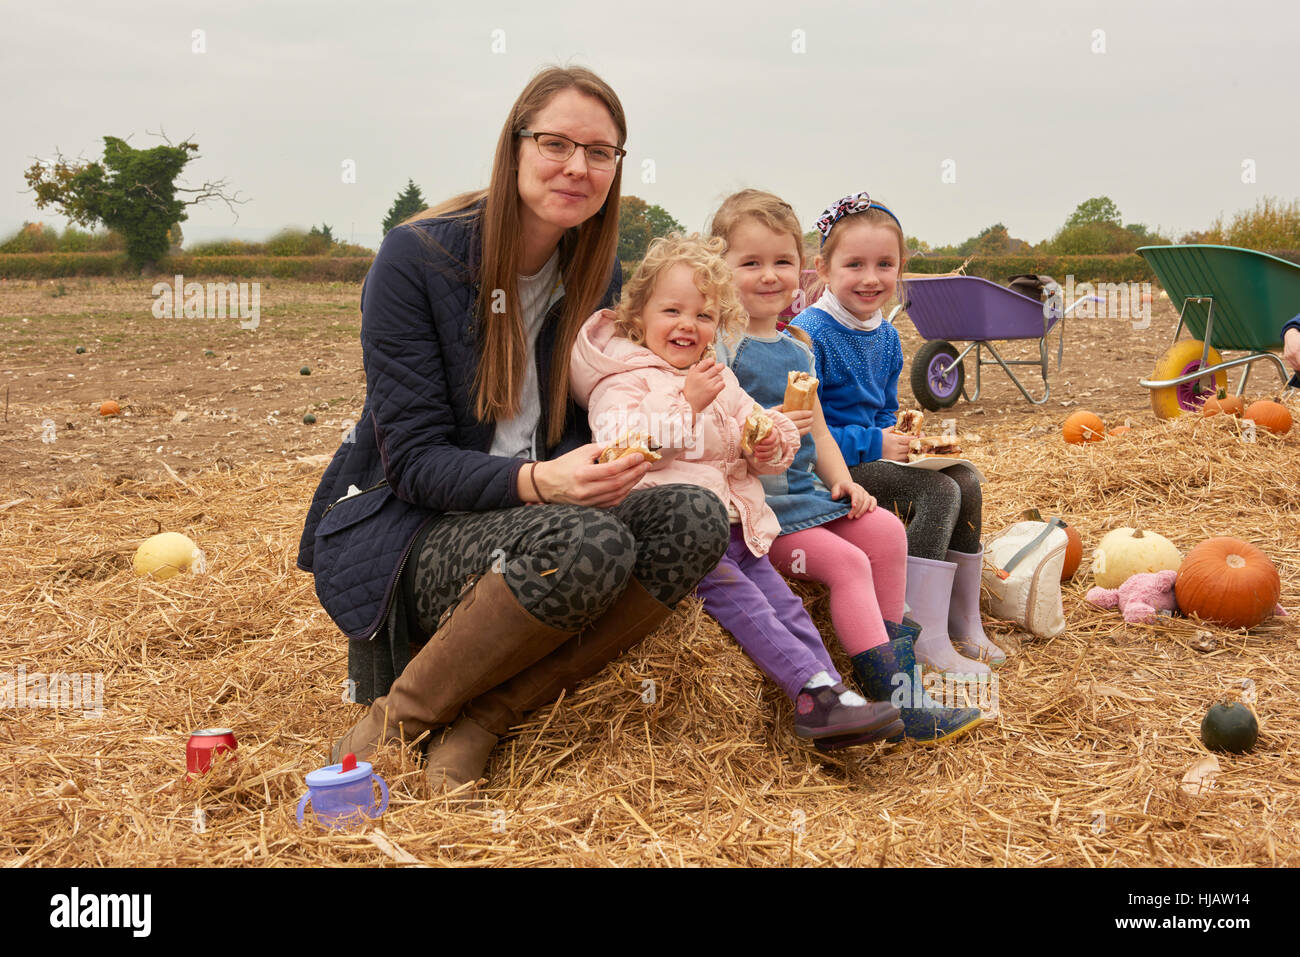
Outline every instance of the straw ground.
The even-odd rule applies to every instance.
[[[1083,603],[1088,563],[1065,589],[1066,634],[1050,641],[1018,640],[1004,622],[988,628],[1018,651],[999,673],[999,717],[949,746],[864,748],[828,758],[802,745],[792,734],[790,706],[691,599],[658,633],[566,698],[535,713],[496,753],[479,807],[428,800],[415,757],[392,747],[376,760],[393,791],[383,820],[350,834],[298,827],[293,814],[305,773],[323,764],[329,740],[354,720],[359,708],[343,701],[346,646],[315,600],[310,577],[293,567],[301,520],[323,466],[258,455],[234,465],[157,471],[155,458],[140,451],[138,476],[99,477],[52,494],[37,482],[7,483],[0,502],[0,672],[101,673],[104,681],[103,715],[86,718],[79,709],[5,709],[0,727],[5,787],[0,795],[0,861],[13,866],[160,865],[672,865],[1283,866],[1300,864],[1299,618],[1271,619],[1247,634],[1180,618],[1140,627]],[[982,418],[956,408],[970,456],[986,474],[985,533],[997,532],[1028,506],[1064,516],[1082,532],[1087,555],[1108,528],[1138,522],[1188,549],[1209,535],[1231,534],[1258,544],[1279,565],[1285,607],[1299,613],[1300,437],[1241,439],[1235,420],[1224,418],[1157,423],[1130,392],[1133,432],[1091,446],[1065,446],[1056,429],[1061,409]],[[1185,773],[1206,756],[1196,730],[1210,703],[1253,695],[1262,735],[1253,754],[1220,756],[1214,787],[1195,795],[1181,785]],[[207,572],[158,582],[135,578],[129,566],[136,544],[159,528],[186,532],[205,550]],[[239,759],[190,784],[182,780],[187,732],[211,725],[231,726],[240,740]],[[833,633],[821,589],[797,586],[827,636]]]

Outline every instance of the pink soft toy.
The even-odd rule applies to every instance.
[[[1140,573],[1130,576],[1118,589],[1092,588],[1084,595],[1087,601],[1103,608],[1114,608],[1118,605],[1126,622],[1152,624],[1157,622],[1157,610],[1176,611],[1176,605],[1174,585],[1178,572],[1171,570],[1164,570],[1153,573]]]

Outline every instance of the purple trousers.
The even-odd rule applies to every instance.
[[[772,565],[767,556],[756,557],[747,548],[740,525],[732,524],[729,548],[717,567],[700,581],[696,590],[707,612],[729,631],[756,665],[794,700],[810,678],[818,672],[827,671],[836,683],[842,680],[818,631],[802,602]]]

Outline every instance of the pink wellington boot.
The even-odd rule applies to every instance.
[[[980,593],[982,578],[983,546],[974,554],[949,550],[944,557],[956,566],[947,624],[948,633],[953,645],[966,657],[984,662],[995,668],[1005,663],[1007,655],[985,635],[982,626],[980,607]]]
[[[964,656],[957,651],[949,637],[948,626],[956,564],[908,556],[907,563],[906,602],[910,609],[910,618],[921,626],[921,633],[914,643],[917,661],[943,672],[955,674],[990,674],[991,670],[987,664]]]

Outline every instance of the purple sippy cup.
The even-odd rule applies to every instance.
[[[369,762],[358,762],[353,753],[347,753],[340,764],[329,765],[306,774],[306,783],[309,790],[300,798],[297,808],[297,822],[303,824],[306,805],[310,802],[317,822],[327,828],[342,829],[359,825],[366,819],[381,816],[388,805],[389,796],[387,785],[379,775],[374,773]],[[381,792],[380,801],[376,807],[373,787],[377,783]]]

